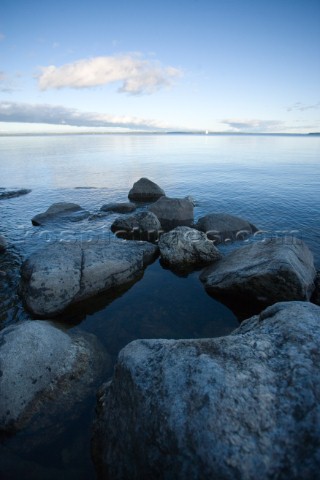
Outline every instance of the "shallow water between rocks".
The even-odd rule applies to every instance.
[[[49,242],[99,239],[108,242],[111,222],[119,215],[110,214],[103,218],[47,227],[33,227],[30,220],[33,216],[44,211],[54,202],[74,202],[96,214],[104,203],[125,201],[132,184],[141,177],[147,177],[159,184],[170,197],[192,196],[196,200],[195,219],[212,212],[225,212],[245,218],[262,230],[257,237],[236,243],[218,246],[225,253],[249,241],[260,241],[269,236],[296,237],[305,241],[314,255],[316,268],[320,269],[320,223],[319,202],[320,180],[320,138],[315,136],[195,135],[85,135],[0,137],[0,187],[9,190],[24,188],[33,190],[27,195],[0,201],[0,233],[6,237],[9,247],[0,257],[0,328],[33,318],[24,309],[18,294],[19,271],[21,263],[31,253]],[[250,315],[250,305],[230,309],[206,294],[197,271],[185,276],[179,276],[165,268],[156,260],[137,283],[120,292],[109,293],[85,302],[55,319],[60,328],[90,332],[96,335],[114,361],[120,349],[135,338],[187,338],[216,337],[229,334],[238,324],[238,318]],[[59,413],[56,424],[65,426],[57,432],[27,428],[1,444],[0,462],[4,478],[42,478],[87,479],[96,478],[90,456],[90,432],[96,398],[92,394],[79,418],[64,418],[64,412]],[[110,368],[101,383],[113,375]]]

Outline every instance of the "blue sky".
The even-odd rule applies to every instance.
[[[217,131],[302,133],[320,131],[320,0],[161,0],[118,0],[114,2],[107,0],[1,0],[0,27],[0,132],[139,129],[146,130],[169,130],[184,129]]]

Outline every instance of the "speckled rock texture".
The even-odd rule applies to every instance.
[[[120,238],[122,238],[152,241],[155,237],[157,240],[161,231],[161,225],[156,215],[148,211],[144,211],[136,214],[123,216],[116,219],[111,226],[111,230]]]
[[[214,243],[208,239],[205,233],[196,230],[189,227],[182,226],[174,229],[169,232],[164,234],[160,237],[159,246],[162,261],[166,264],[175,268],[181,269],[192,266],[196,267],[200,267],[214,262],[221,258],[221,254],[214,245]]]
[[[70,305],[100,293],[129,283],[138,280],[141,276],[146,265],[152,262],[158,251],[157,247],[147,242],[130,242],[110,238],[108,241],[99,242],[53,243],[41,250],[32,254],[23,264],[21,268],[21,294],[27,308],[33,313],[40,316],[49,318],[61,312]]]
[[[53,403],[57,400],[65,414],[77,404],[85,399],[99,377],[107,357],[93,335],[85,334],[70,335],[46,321],[27,321],[20,324],[5,328],[0,334],[0,432],[13,432],[22,428],[37,414],[47,415]]]
[[[277,479],[319,479],[320,458],[320,308],[308,302],[287,302],[277,304],[247,320],[229,336],[211,339],[181,340],[138,340],[131,343],[120,352],[112,381],[104,385],[100,390],[93,445],[94,455],[100,478],[143,480],[166,479],[272,480]]]
[[[204,283],[207,290],[210,294],[226,295],[230,298],[234,296],[241,298],[244,302],[254,298],[267,306],[279,301],[302,300],[309,300],[314,287],[314,280],[316,273],[313,262],[312,254],[304,242],[296,238],[289,238],[277,238],[251,244],[239,248],[204,270],[200,278]]]

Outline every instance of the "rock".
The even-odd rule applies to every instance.
[[[7,243],[5,238],[1,235],[0,236],[0,253],[6,250],[7,246]]]
[[[189,200],[185,199],[162,197],[148,209],[157,216],[161,224],[162,228],[166,231],[168,231],[178,226],[191,226],[193,223],[193,204]]]
[[[202,266],[207,265],[221,258],[221,255],[214,245],[212,241],[208,240],[206,234],[190,227],[180,226],[169,232],[164,234],[160,237],[159,246],[162,261],[174,268],[180,268],[182,269],[189,266]]]
[[[5,328],[0,334],[0,362],[1,366],[0,385],[1,394],[0,399],[0,431],[11,432],[21,429],[36,415],[42,414],[47,417],[54,403],[58,401],[60,408],[64,409],[64,416],[71,409],[82,402],[95,385],[103,370],[102,366],[106,359],[101,347],[93,335],[85,334],[70,335],[55,327],[51,323],[43,321],[26,321],[19,324]]]
[[[55,203],[48,208],[44,213],[37,215],[31,219],[33,226],[38,226],[45,225],[52,222],[59,221],[80,221],[85,219],[89,217],[90,213],[78,205],[73,203],[60,202],[62,203]]]
[[[247,245],[236,250],[204,270],[200,278],[204,283],[207,290],[210,294],[239,298],[245,303],[252,299],[258,299],[265,307],[279,301],[300,300],[309,300],[314,286],[313,281],[316,274],[313,263],[313,256],[305,243],[295,237],[289,237],[271,239]]]
[[[135,204],[130,202],[125,202],[123,203],[114,203],[104,204],[101,208],[100,210],[104,212],[124,213],[130,213],[136,210],[136,208],[137,208]]]
[[[122,217],[116,219],[111,226],[111,230],[120,238],[140,240],[154,241],[158,240],[160,231],[161,229],[161,225],[157,217],[151,212],[146,211],[140,213],[128,216]]]
[[[32,254],[23,264],[21,268],[21,293],[26,306],[32,313],[44,317],[51,317],[61,312],[70,305],[110,289],[128,284],[140,278],[146,265],[152,262],[157,254],[157,247],[147,242],[127,242],[115,239],[110,239],[103,242],[53,243],[41,250]]]
[[[29,189],[10,190],[9,190],[1,189],[0,194],[0,200],[8,199],[18,197],[24,195],[25,195],[31,192],[31,190]]]
[[[227,241],[244,240],[250,235],[258,231],[258,230],[254,225],[243,219],[229,214],[221,213],[213,213],[200,218],[194,227],[206,233],[207,233],[208,238],[214,240],[216,245],[217,244]]]
[[[129,200],[133,201],[142,202],[153,202],[159,199],[160,197],[165,196],[165,193],[157,184],[146,178],[142,178],[134,183],[134,184],[128,195]]]
[[[176,340],[137,340],[129,344],[120,352],[112,381],[100,388],[93,442],[94,459],[101,478],[142,480],[153,479],[209,479],[232,480],[236,479],[257,480],[318,478],[320,465],[320,402],[320,308],[307,302],[288,302],[275,305],[245,322],[229,336],[210,339]]]
[[[314,283],[315,286],[311,299],[312,302],[320,306],[320,271],[318,271],[315,278]]]

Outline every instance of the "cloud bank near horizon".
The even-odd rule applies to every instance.
[[[172,86],[176,78],[182,77],[182,70],[169,66],[163,66],[160,62],[153,60],[146,60],[139,54],[126,54],[124,55],[93,57],[95,58],[84,59],[57,67],[53,65],[41,68],[42,73],[38,77],[38,85],[41,90],[68,88],[73,88],[77,89],[95,87],[120,82],[121,86],[118,88],[118,92],[133,95],[151,94],[156,92],[163,88]]]
[[[80,127],[116,127],[137,129],[150,130],[160,130],[168,127],[161,122],[151,119],[145,119],[129,116],[120,116],[90,112],[82,112],[76,109],[53,105],[43,104],[32,104],[13,102],[6,102],[2,101],[0,104],[0,122],[35,123],[40,123],[54,125],[62,125]]]

